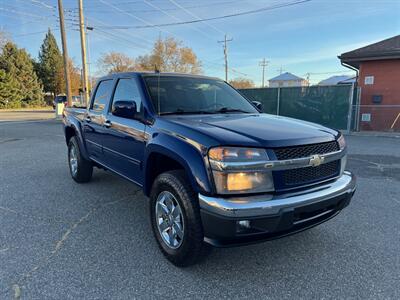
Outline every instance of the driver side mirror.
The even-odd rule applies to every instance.
[[[263,106],[261,102],[257,101],[252,101],[253,105],[255,105],[258,111],[261,112],[263,111]]]
[[[123,118],[134,119],[137,117],[137,109],[136,102],[128,100],[121,100],[113,103],[112,108],[112,114]]]

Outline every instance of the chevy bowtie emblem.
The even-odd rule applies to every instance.
[[[324,161],[324,157],[322,157],[319,155],[314,155],[310,157],[309,165],[315,167],[321,165]]]

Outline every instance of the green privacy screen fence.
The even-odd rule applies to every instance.
[[[291,87],[275,88],[264,88],[244,89],[238,90],[250,100],[255,101],[260,101],[263,105],[263,111],[267,113],[295,118],[321,124],[328,127],[343,130],[351,130],[351,107],[354,89],[353,85],[336,85],[332,86]]]

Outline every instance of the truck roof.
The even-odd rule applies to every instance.
[[[125,72],[113,73],[102,77],[97,80],[101,80],[110,79],[123,76],[141,75],[140,76],[158,75],[159,76],[178,76],[191,78],[203,78],[221,80],[220,78],[207,76],[203,75],[194,74],[182,73],[164,72],[146,71],[143,71],[139,72]]]

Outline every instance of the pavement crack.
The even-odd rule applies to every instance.
[[[1,206],[0,207],[0,211],[3,211],[11,213],[22,216],[28,218],[35,219],[40,221],[53,222],[65,223],[66,222],[62,220],[57,218],[49,218],[40,216],[36,216],[31,214],[27,214],[16,210]]]
[[[0,139],[0,144],[6,143],[9,142],[19,141],[23,139],[20,138],[12,138],[8,139]]]
[[[117,200],[99,204],[93,207],[83,216],[79,220],[74,223],[65,231],[60,240],[56,241],[54,249],[46,256],[41,259],[38,264],[31,269],[27,272],[22,275],[12,286],[14,293],[14,299],[20,299],[23,283],[29,278],[40,268],[45,266],[62,248],[64,244],[70,236],[78,226],[86,221],[92,214],[98,210],[108,206],[114,205],[124,201],[130,199],[138,194],[142,189],[138,189],[132,194],[126,197]]]

